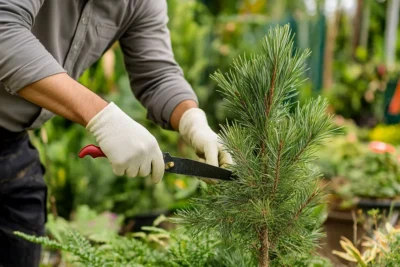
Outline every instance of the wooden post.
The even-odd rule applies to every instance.
[[[340,17],[340,10],[336,10],[334,15],[330,18],[328,18],[327,25],[327,31],[324,54],[324,58],[323,79],[323,91],[328,90],[332,87],[333,83],[333,67],[335,47],[337,32],[338,25]]]
[[[370,0],[365,0],[364,5],[362,11],[362,19],[361,26],[360,39],[359,46],[363,47],[363,48],[367,49],[369,32],[370,18],[371,14],[370,13],[371,8]]]

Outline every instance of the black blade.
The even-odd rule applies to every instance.
[[[228,181],[232,181],[234,178],[231,171],[204,163],[188,159],[182,158],[173,157],[168,153],[164,153],[164,161],[167,166],[166,172],[204,178],[208,178]]]

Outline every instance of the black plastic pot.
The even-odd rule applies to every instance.
[[[143,231],[141,227],[149,226],[153,226],[154,221],[160,216],[162,215],[169,216],[171,213],[171,211],[160,211],[156,212],[151,212],[143,214],[139,214],[135,216],[129,218],[125,218],[124,225],[121,230],[121,233],[134,232],[139,232]],[[165,228],[165,223],[157,227],[161,227]]]
[[[364,198],[357,201],[357,207],[365,211],[373,209],[388,210],[390,210],[393,206],[393,209],[400,209],[400,200],[382,199],[383,200],[377,199],[364,199]]]

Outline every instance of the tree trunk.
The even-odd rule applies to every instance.
[[[259,267],[268,267],[269,265],[269,245],[270,247],[269,241],[268,230],[266,226],[261,232],[260,238],[261,244],[260,252],[259,257]]]

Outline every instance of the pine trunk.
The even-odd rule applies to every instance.
[[[261,244],[259,259],[260,259],[259,263],[259,267],[268,267],[269,265],[269,244],[268,229],[265,227],[261,232],[260,238]]]

